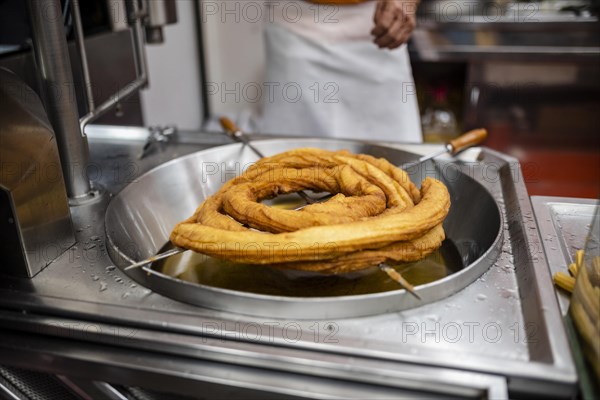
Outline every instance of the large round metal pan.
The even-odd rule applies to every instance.
[[[402,289],[379,293],[332,297],[293,297],[265,295],[219,288],[188,282],[154,271],[150,274],[140,269],[126,272],[135,280],[156,292],[174,299],[208,308],[255,316],[306,319],[344,318],[377,314],[406,309],[443,299],[466,287],[484,273],[496,260],[500,250],[502,230],[501,214],[495,200],[483,186],[472,178],[453,169],[449,177],[444,172],[443,164],[429,162],[411,173],[414,183],[420,182],[427,175],[440,179],[448,186],[452,199],[451,210],[444,224],[447,236],[455,242],[465,265],[463,269],[442,279],[417,287],[416,291],[422,298],[421,302]],[[168,241],[169,234],[176,223],[188,217],[205,198],[213,193],[227,180],[244,171],[247,166],[259,159],[252,151],[240,144],[233,144],[202,151],[170,161],[144,174],[114,197],[107,210],[105,221],[109,253],[117,266],[123,267],[156,254]],[[276,139],[254,142],[255,146],[266,155],[273,155],[293,148],[312,147],[333,150],[346,149],[355,153],[363,153],[385,158],[397,165],[416,159],[416,155],[392,148],[346,140],[302,139],[287,140]]]

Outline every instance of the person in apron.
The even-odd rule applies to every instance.
[[[306,1],[275,1],[270,5],[269,20],[265,29],[265,40],[267,59],[265,86],[268,90],[264,98],[262,114],[258,121],[259,131],[263,133],[317,136],[422,143],[421,127],[415,88],[406,44],[414,27],[415,0],[318,0]]]

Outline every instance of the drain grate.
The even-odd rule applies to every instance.
[[[54,376],[38,372],[0,366],[0,395],[8,399],[29,400],[77,400],[77,398],[66,389]]]

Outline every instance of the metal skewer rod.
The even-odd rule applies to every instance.
[[[256,154],[261,158],[265,158],[265,156],[262,152],[252,145],[250,141],[246,136],[235,123],[226,117],[221,117],[220,120],[221,125],[227,135],[231,137],[235,141],[240,142],[244,144],[248,147]]]
[[[265,158],[264,154],[251,144],[250,140],[247,137],[235,123],[226,117],[221,117],[220,120],[221,125],[225,132],[235,141],[243,143],[245,145],[261,158]],[[306,192],[302,191],[298,191],[297,194],[308,204],[313,204],[319,201],[310,197]]]
[[[185,252],[190,250],[177,247],[156,255],[144,260],[131,265],[123,269],[126,271],[145,266],[154,262],[162,260]],[[380,270],[386,273],[391,279],[400,284],[401,287],[418,299],[421,300],[421,298],[415,291],[413,286],[394,269],[383,263],[378,266]]]
[[[406,279],[401,276],[401,274],[391,267],[383,263],[378,266],[380,270],[386,273],[389,277],[400,285],[404,289],[412,295],[419,300],[422,300],[420,296],[415,292],[414,288]]]
[[[157,261],[159,261],[185,252],[189,250],[177,247],[148,258],[139,262],[130,265],[123,269],[127,271],[132,269],[139,268]]]
[[[488,134],[486,129],[475,129],[460,136],[445,144],[444,149],[422,156],[418,160],[401,165],[400,168],[407,169],[444,154],[449,153],[454,156],[468,148],[475,146],[483,142],[487,138]]]

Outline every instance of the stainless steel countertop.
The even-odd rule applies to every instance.
[[[597,212],[598,200],[594,199],[567,198],[563,197],[532,196],[532,204],[543,241],[543,245],[552,275],[558,272],[568,273],[568,265],[574,262],[576,251],[585,248],[586,241],[595,212]],[[567,314],[571,296],[557,288],[556,293],[563,315]]]
[[[579,15],[572,11],[562,10],[558,8],[576,4],[541,2],[515,2],[511,3],[438,0],[432,0],[421,3],[417,13],[417,27],[413,35],[410,47],[413,60],[433,61],[446,60],[458,61],[475,60],[479,61],[492,59],[496,60],[531,61],[551,60],[560,61],[595,61],[600,54],[600,43],[599,39],[600,27],[597,16],[585,11]]]
[[[505,219],[503,253],[477,282],[443,301],[401,312],[354,319],[317,321],[256,318],[200,308],[170,300],[136,284],[112,266],[105,249],[103,215],[110,197],[145,171],[170,159],[230,141],[225,136],[212,133],[181,133],[173,143],[159,146],[155,152],[139,162],[135,158],[142,146],[146,131],[133,128],[92,128],[89,136],[91,157],[95,170],[95,180],[107,189],[107,196],[92,204],[71,209],[79,243],[31,280],[3,279],[0,283],[0,362],[85,377],[101,373],[107,382],[134,384],[144,381],[151,388],[177,387],[180,393],[196,393],[202,382],[291,395],[344,397],[352,395],[344,388],[355,387],[354,397],[415,394],[415,390],[470,396],[505,397],[507,386],[513,394],[535,393],[559,397],[573,394],[576,377],[530,204],[516,160],[486,149],[481,154],[482,162],[469,162],[479,155],[479,148],[467,152],[457,167],[482,182],[503,209]],[[396,145],[420,155],[440,147],[428,145]]]

